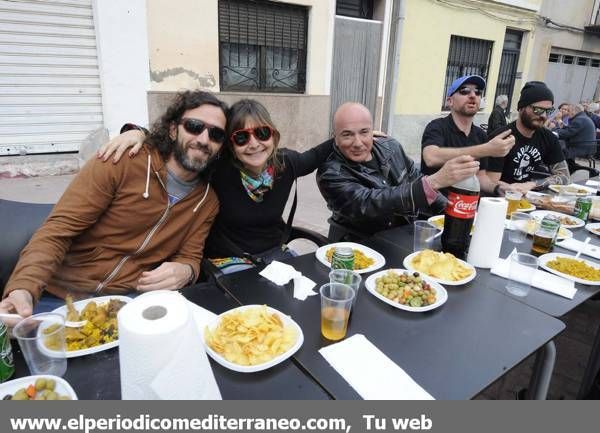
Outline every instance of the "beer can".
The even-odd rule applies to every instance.
[[[351,247],[336,247],[334,250],[331,263],[331,269],[345,269],[354,270],[354,253]]]
[[[8,333],[8,329],[4,322],[0,320],[0,382],[4,382],[10,378],[15,372],[12,349]]]
[[[587,221],[592,207],[592,201],[591,197],[579,197],[576,202],[575,207],[575,216],[583,221]]]

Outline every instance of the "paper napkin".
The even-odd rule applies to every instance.
[[[312,290],[316,285],[316,283],[305,276],[302,276],[298,278],[294,278],[294,292],[293,297],[299,300],[304,301],[308,296],[312,296],[318,293]]]
[[[572,300],[577,291],[574,286],[574,282],[538,269],[535,272],[531,284],[532,286],[564,297]],[[508,279],[510,266],[510,255],[505,259],[500,258],[496,260],[491,270],[491,273]],[[530,268],[523,266],[524,270],[517,275],[524,276],[527,272],[531,272]],[[517,280],[520,282],[525,283],[525,278]]]
[[[557,241],[557,245],[561,247],[572,251],[579,252],[579,251],[583,244],[583,242],[572,238],[568,238],[560,241]],[[582,253],[594,258],[600,260],[600,247],[588,244]]]
[[[587,186],[596,187],[600,187],[600,181],[591,180],[587,180],[586,183]]]
[[[278,261],[272,261],[269,265],[264,268],[259,274],[264,277],[276,284],[281,286],[287,284],[291,280],[295,278],[299,278],[302,276],[300,272],[296,271],[294,267],[283,263]]]
[[[320,349],[319,352],[328,362],[364,400],[433,400],[434,398],[418,384],[401,368],[361,334],[356,334],[343,341]]]

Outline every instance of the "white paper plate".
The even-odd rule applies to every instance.
[[[448,295],[447,292],[443,286],[430,278],[421,273],[422,279],[431,285],[431,286],[436,292],[436,302],[430,305],[423,307],[412,307],[400,304],[391,300],[380,294],[376,290],[376,279],[384,275],[391,270],[398,274],[411,271],[404,269],[386,269],[369,276],[365,282],[366,289],[374,296],[384,302],[396,308],[411,312],[423,312],[432,310],[437,308],[444,304],[447,300]]]
[[[554,215],[558,217],[566,217],[574,221],[576,224],[571,225],[563,224],[561,222],[561,226],[567,229],[570,229],[582,227],[586,224],[584,221],[574,216],[559,212],[546,210],[538,210],[531,213],[531,215],[541,221],[546,214]]]
[[[586,192],[574,192],[568,195],[579,196],[583,196],[592,195],[596,193],[596,189],[583,185],[575,184],[571,183],[573,184],[565,185],[566,186],[560,185],[550,185],[548,188],[554,192],[559,193],[560,193],[560,191],[561,187],[574,188],[581,190],[586,190]]]
[[[328,244],[317,249],[315,253],[317,259],[323,264],[328,267],[331,267],[331,263],[327,260],[326,255],[327,249],[338,247],[347,247],[359,250],[368,257],[374,259],[374,263],[369,267],[354,271],[360,274],[372,272],[384,266],[386,262],[384,256],[372,249],[361,244],[350,242],[340,242],[338,243]]]
[[[89,302],[93,301],[100,305],[101,304],[107,303],[112,299],[120,300],[126,303],[130,302],[132,298],[126,296],[114,295],[109,295],[111,296],[95,297],[75,302],[73,304],[78,311],[82,311]],[[119,342],[117,340],[112,342],[89,348],[72,351],[66,351],[66,357],[69,358],[83,356],[99,352],[118,346]],[[66,305],[53,310],[52,312],[58,313],[66,317],[67,311]]]
[[[569,280],[573,281],[577,283],[588,285],[600,285],[600,281],[591,281],[578,278],[558,271],[547,266],[548,262],[558,257],[571,258],[572,260],[575,256],[566,254],[558,253],[549,253],[543,255],[539,257],[539,263],[540,267],[549,272]],[[586,259],[580,257],[576,260],[583,260],[586,264],[600,270],[600,266],[596,263]]]
[[[585,229],[594,234],[600,236],[600,223],[589,223],[585,225]]]
[[[476,271],[475,267],[465,261],[458,259],[457,260],[472,271],[471,275],[461,280],[455,281],[439,279],[429,275],[421,271],[417,271],[412,265],[412,261],[420,251],[417,251],[405,257],[403,264],[405,268],[413,272],[418,272],[425,276],[429,279],[445,285],[457,286],[465,284],[473,280],[476,276]]]
[[[56,381],[55,391],[60,395],[64,395],[68,396],[73,400],[79,400],[75,392],[68,382],[60,377],[52,375],[33,375],[11,380],[4,383],[0,384],[0,399],[9,394],[13,394],[22,388],[26,388],[30,385],[35,383],[38,378],[52,379]]]
[[[227,368],[237,372],[248,373],[256,372],[268,369],[282,362],[291,356],[302,346],[304,339],[302,330],[298,324],[289,316],[282,313],[278,310],[271,307],[267,306],[267,310],[271,313],[277,313],[282,320],[285,326],[290,326],[296,331],[297,339],[294,345],[285,352],[265,363],[250,366],[246,366],[233,363],[229,361],[209,347],[206,343],[204,331],[202,329],[202,336],[206,352],[218,363]],[[221,320],[222,316],[238,310],[242,311],[251,308],[261,308],[263,305],[246,305],[229,310],[219,315],[207,328],[214,330]]]

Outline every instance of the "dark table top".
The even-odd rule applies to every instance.
[[[563,323],[495,291],[481,288],[476,284],[448,288],[448,301],[441,308],[425,313],[413,313],[400,310],[383,303],[365,290],[364,279],[349,323],[348,336],[359,333],[364,335],[437,399],[465,399],[472,398],[505,373],[558,334],[565,328]],[[322,337],[320,331],[320,296],[313,296],[302,302],[293,298],[291,286],[280,287],[263,278],[254,269],[225,276],[220,282],[227,291],[242,304],[267,304],[293,317],[304,331],[304,344],[294,357],[321,385],[337,399],[352,399],[360,397],[318,352],[320,348],[332,343]],[[318,284],[317,288],[328,280],[329,269],[317,261],[313,253],[286,261]],[[404,256],[402,250],[390,243],[373,239],[364,243],[383,254],[387,260],[386,267],[400,267]]]
[[[223,399],[330,399],[328,395],[311,377],[307,375],[290,359],[270,369],[252,374],[235,372],[227,369],[209,358],[213,371],[221,392]],[[121,395],[118,347],[98,353],[81,357],[68,359],[68,367],[64,379],[70,383],[80,399],[120,399]],[[235,302],[212,284],[200,284],[183,290],[183,294],[191,301],[217,314],[237,306]],[[12,344],[16,370],[13,378],[26,376],[30,374],[17,343],[13,340]]]
[[[572,300],[565,298],[561,296],[532,287],[527,297],[516,297],[509,294],[505,288],[507,280],[491,273],[489,269],[477,268],[477,277],[469,284],[481,286],[495,290],[520,302],[554,317],[561,317],[600,291],[600,286],[590,286],[576,283],[577,292]],[[412,253],[413,231],[412,226],[403,226],[377,233],[374,238],[397,245],[405,254]],[[528,236],[524,243],[520,244],[512,243],[508,238],[508,230],[505,230],[500,257],[507,257],[515,247],[520,252],[531,252],[532,238]],[[590,233],[583,228],[571,229],[576,239],[583,240],[588,236],[592,237],[590,243],[600,246],[599,237]],[[575,254],[571,251],[557,246],[554,248],[554,252]],[[593,259],[584,255],[589,261]]]

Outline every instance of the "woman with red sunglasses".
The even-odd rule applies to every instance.
[[[213,166],[211,183],[217,193],[220,203],[220,210],[205,244],[204,255],[226,274],[249,268],[258,260],[266,263],[295,255],[282,241],[286,229],[282,214],[293,184],[297,178],[312,173],[332,152],[331,140],[302,153],[289,149],[279,149],[280,136],[266,108],[256,100],[244,99],[232,105],[228,111],[226,137],[221,156]],[[128,155],[134,156],[143,144],[144,134],[136,129],[122,134],[100,148],[98,156],[106,161],[114,152],[116,162],[128,147],[132,147]],[[204,128],[197,128],[199,135]],[[194,130],[194,125],[189,125],[190,129]]]

